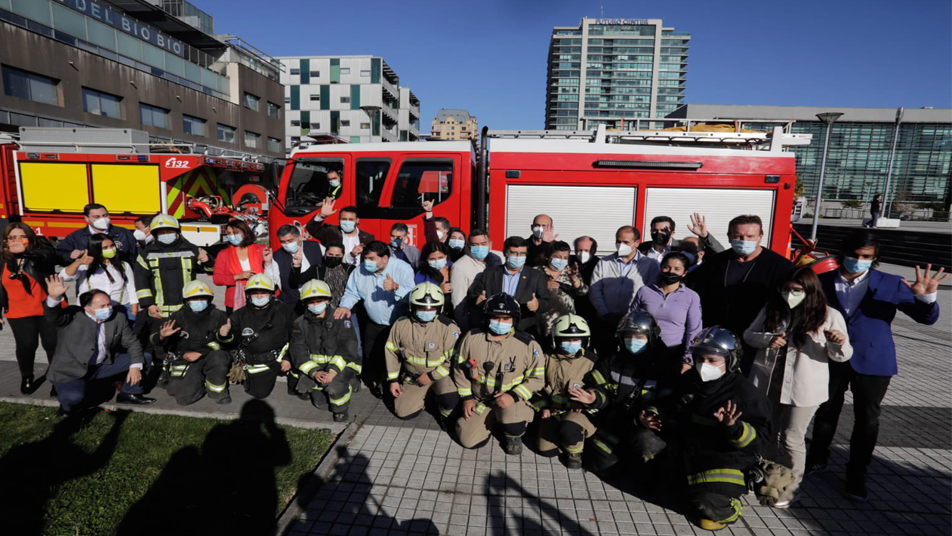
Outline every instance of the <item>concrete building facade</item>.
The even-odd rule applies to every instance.
[[[577,27],[555,27],[552,32],[548,60],[545,115],[545,129],[571,130],[594,127],[599,124],[617,125],[623,119],[662,117],[683,105],[690,34],[664,26],[662,19],[595,19],[583,18]]]
[[[432,121],[431,132],[430,138],[444,140],[474,140],[478,138],[479,134],[479,130],[477,117],[470,115],[467,110],[459,109],[441,109]]]
[[[795,147],[797,175],[803,184],[804,195],[809,199],[815,198],[820,171],[826,126],[815,115],[820,113],[839,112],[844,114],[832,125],[823,189],[823,199],[831,201],[869,200],[874,193],[885,193],[887,171],[897,126],[897,108],[881,108],[705,105],[688,104],[671,113],[668,117],[707,120],[765,120],[777,123],[752,123],[741,126],[746,129],[765,130],[793,121],[791,132],[813,134],[810,146]],[[888,200],[910,203],[935,203],[949,205],[952,185],[952,109],[904,109],[900,121]]]
[[[280,80],[285,86],[286,146],[288,151],[306,135],[318,133],[338,137],[350,142],[382,142],[415,141],[419,139],[420,101],[409,88],[400,86],[399,77],[382,58],[373,56],[296,56],[279,58],[284,67]]]
[[[198,150],[218,155],[283,156],[282,89],[279,80],[280,63],[234,36],[214,35],[214,20],[187,2],[173,0],[162,4],[181,17],[146,0],[0,0],[0,67],[4,87],[0,99],[0,130],[15,131],[20,126],[133,128],[148,131],[154,141],[193,142]]]

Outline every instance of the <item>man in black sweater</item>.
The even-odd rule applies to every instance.
[[[728,234],[732,249],[705,258],[704,264],[689,274],[686,284],[700,295],[702,307],[703,325],[708,327],[718,325],[730,330],[742,340],[742,335],[764,305],[772,292],[776,292],[779,279],[794,265],[782,256],[762,246],[763,226],[760,217],[755,215],[741,215],[730,221]],[[756,352],[745,345],[741,365],[742,373],[747,374]]]

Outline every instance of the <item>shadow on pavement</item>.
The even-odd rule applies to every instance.
[[[52,434],[44,439],[12,448],[0,461],[0,488],[3,492],[0,501],[0,515],[5,533],[29,536],[42,534],[44,526],[44,513],[57,488],[63,483],[95,473],[107,465],[116,448],[121,427],[130,412],[119,411],[112,413],[114,420],[112,426],[93,453],[87,453],[72,441],[72,436],[78,432],[95,416],[96,412],[85,412],[72,415],[56,423]]]
[[[561,531],[582,536],[595,536],[583,527],[570,515],[562,514],[552,500],[542,499],[526,490],[503,471],[498,471],[487,477],[484,486],[488,491],[488,511],[492,536],[526,535],[539,536],[553,532],[545,528],[546,521],[553,525],[561,527]],[[534,516],[528,517],[524,515],[525,508],[521,509],[523,515],[506,517],[504,505],[507,496],[517,495],[534,503],[538,501],[539,520]]]
[[[291,462],[291,451],[283,431],[276,426],[274,412],[270,405],[260,400],[250,400],[243,405],[239,420],[214,426],[200,449],[190,445],[175,453],[148,492],[130,508],[117,531],[118,535],[223,534],[267,535],[274,529],[278,498],[275,469]]]

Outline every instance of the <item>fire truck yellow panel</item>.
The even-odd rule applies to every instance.
[[[160,176],[159,167],[155,165],[101,164],[92,164],[92,170],[94,201],[108,207],[111,213],[118,214],[125,212],[137,214],[154,214],[161,211],[160,186]]]
[[[24,210],[32,212],[50,212],[55,211],[73,213],[82,213],[83,209],[89,202],[86,165],[81,163],[31,162],[24,162],[19,165]]]

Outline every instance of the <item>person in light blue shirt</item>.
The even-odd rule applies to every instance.
[[[378,399],[381,395],[380,387],[384,379],[384,346],[389,335],[390,326],[406,311],[407,297],[414,287],[414,271],[407,262],[391,257],[388,245],[379,241],[372,241],[363,249],[361,266],[350,274],[339,307],[334,313],[335,319],[350,319],[355,306],[362,302],[367,318],[366,323],[361,325],[363,364],[362,378],[372,392]]]

